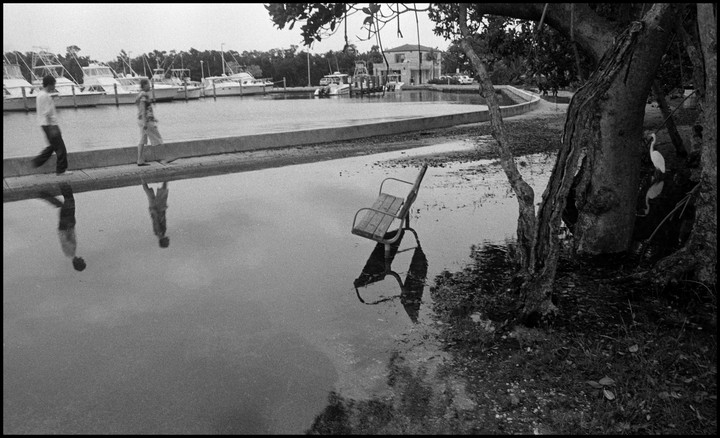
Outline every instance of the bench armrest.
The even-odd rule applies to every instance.
[[[382,181],[380,186],[379,193],[384,193],[382,192],[383,184],[388,180],[393,180],[407,184],[408,184],[412,185],[413,183],[408,181],[402,180],[395,178],[391,177],[387,177],[389,178],[386,178]]]

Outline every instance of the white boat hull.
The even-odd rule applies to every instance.
[[[213,89],[212,85],[203,89],[204,95],[206,97],[221,96],[239,96],[259,94],[263,94],[272,89],[270,86],[252,85],[248,86],[234,85],[216,85]]]
[[[35,99],[34,97],[25,99],[21,98],[14,97],[10,98],[4,98],[3,105],[3,111],[10,111],[31,110],[35,110],[36,106]]]
[[[150,92],[154,97],[155,102],[169,102],[175,99],[175,98],[178,93],[178,88],[174,87],[169,88],[156,88]]]
[[[199,87],[188,87],[187,90],[181,87],[175,96],[174,100],[182,100],[189,99],[187,100],[199,99],[202,94],[202,89]]]
[[[98,105],[116,105],[135,104],[138,93],[133,92],[129,93],[117,93],[117,99],[115,93],[103,94]],[[170,102],[174,100],[177,93],[177,89],[166,88],[162,89],[154,89],[155,97],[155,102]]]
[[[350,85],[345,84],[340,86],[334,85],[336,84],[332,84],[327,86],[319,88],[315,90],[314,95],[319,97],[322,96],[329,96],[350,95]]]
[[[134,104],[138,93],[117,93],[117,95],[113,94],[103,94],[98,105],[115,105]]]
[[[90,93],[86,94],[78,94],[74,96],[69,95],[57,96],[53,97],[56,108],[68,108],[93,107],[99,105],[104,96],[102,93]],[[3,111],[9,111],[36,110],[36,98],[33,96],[24,99],[20,97],[5,98],[3,104]]]

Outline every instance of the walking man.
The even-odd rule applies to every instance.
[[[56,169],[57,176],[72,174],[72,171],[67,171],[68,164],[66,147],[64,143],[58,123],[57,115],[54,103],[50,94],[55,89],[56,79],[51,75],[46,75],[43,79],[43,87],[38,94],[36,98],[36,109],[38,121],[44,132],[48,141],[50,144],[37,156],[32,161],[33,166],[37,168],[43,165],[50,157],[54,152],[57,158]]]
[[[143,78],[140,82],[142,90],[138,95],[136,99],[136,104],[138,108],[138,125],[140,128],[141,139],[138,145],[138,151],[137,166],[146,166],[150,164],[145,162],[143,151],[149,137],[152,146],[162,145],[163,141],[157,127],[157,121],[154,116],[152,105],[152,98],[150,92],[150,83],[147,78]]]

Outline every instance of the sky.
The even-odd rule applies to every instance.
[[[294,44],[304,51],[299,22],[292,31],[286,28],[280,31],[273,24],[262,3],[240,4],[216,3],[181,3],[83,4],[61,3],[44,4],[36,3],[3,3],[3,52],[19,51],[23,53],[37,51],[42,48],[56,54],[65,54],[67,46],[74,45],[81,49],[79,54],[101,62],[113,61],[123,49],[132,57],[155,50],[164,51],[188,51],[192,48],[199,50],[268,51],[272,49],[288,49]],[[404,38],[398,38],[396,25],[389,26],[381,32],[382,47],[387,49],[406,44],[417,44],[418,32],[414,15],[406,14],[401,17],[401,30]],[[361,41],[367,38],[367,32],[361,29],[362,19],[359,15],[348,21],[348,42],[356,45],[359,52],[367,52],[376,42],[374,37],[369,41]],[[432,33],[433,26],[426,14],[418,14],[421,45],[446,50],[450,43]],[[337,34],[312,46],[309,52],[321,54],[330,50],[341,51],[345,45],[342,29]]]

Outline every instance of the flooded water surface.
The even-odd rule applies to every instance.
[[[401,287],[392,275],[356,291],[354,286],[372,256],[376,243],[349,233],[356,210],[372,204],[383,177],[414,180],[418,168],[377,164],[390,158],[473,146],[453,143],[408,151],[169,182],[166,221],[167,249],[159,245],[141,180],[135,186],[74,194],[77,250],[88,266],[77,272],[61,247],[57,232],[62,209],[43,198],[3,204],[3,433],[239,433],[304,433],[327,404],[330,391],[356,400],[384,391],[388,358],[411,336],[431,330],[433,323],[428,290],[435,275],[445,270],[458,270],[467,263],[471,244],[509,240],[515,236],[517,204],[499,167],[484,161],[429,168],[410,218],[426,261],[425,280],[414,283],[415,304],[400,299]],[[391,266],[404,283],[419,260],[414,236],[406,233]],[[521,170],[540,195],[552,164],[548,157],[532,156]],[[148,186],[156,190],[162,183],[152,181]]]

